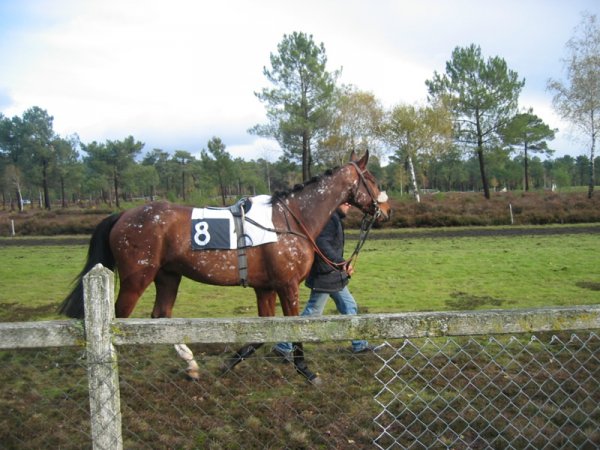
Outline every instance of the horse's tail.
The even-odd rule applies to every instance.
[[[121,215],[121,213],[116,213],[107,217],[100,222],[95,229],[91,237],[88,251],[87,260],[83,269],[77,276],[74,281],[74,285],[73,289],[60,306],[58,312],[72,318],[84,318],[83,285],[83,276],[99,263],[111,270],[114,270],[115,264],[115,260],[109,244],[109,235],[111,230]]]

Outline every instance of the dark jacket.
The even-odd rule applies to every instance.
[[[315,259],[305,283],[308,287],[318,291],[331,292],[336,292],[341,290],[348,284],[349,280],[348,274],[342,268],[336,269],[327,264],[319,255],[315,254]],[[344,262],[343,254],[345,238],[344,237],[343,216],[336,210],[316,240],[317,245],[326,257],[335,262]]]

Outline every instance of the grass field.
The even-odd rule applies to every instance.
[[[409,311],[504,308],[522,308],[600,303],[600,234],[574,234],[471,237],[421,237],[414,231],[396,231],[391,234],[388,229],[384,235],[398,238],[368,240],[361,252],[350,287],[363,313],[389,313]],[[83,265],[87,249],[84,245],[48,246],[42,245],[0,246],[0,321],[16,321],[60,318],[53,313],[69,289],[69,285]],[[200,284],[184,279],[174,311],[177,317],[231,317],[256,315],[254,290],[237,287],[219,287]],[[149,287],[134,312],[134,317],[149,317],[153,302],[153,288]],[[309,294],[303,285],[300,294],[302,304]],[[356,242],[347,240],[348,254]],[[334,313],[332,301],[325,313]]]

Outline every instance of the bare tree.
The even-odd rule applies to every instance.
[[[590,138],[590,173],[588,197],[592,198],[595,182],[594,167],[595,149],[600,117],[600,30],[596,16],[588,13],[583,13],[582,20],[575,30],[575,34],[566,44],[568,55],[564,60],[566,75],[566,82],[550,79],[548,83],[548,89],[554,91],[553,106],[559,115],[573,124]]]

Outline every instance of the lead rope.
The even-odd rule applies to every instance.
[[[350,264],[354,265],[360,251],[373,225],[381,213],[378,209],[375,215],[369,218],[369,214],[365,214],[361,222],[361,230],[359,236],[359,240],[355,249],[350,258],[336,263],[325,256],[309,233],[302,221],[301,222],[285,202],[280,203],[283,205],[303,231],[305,235],[304,237],[311,243],[315,252],[329,266],[338,271],[343,271]]]
[[[374,216],[370,216],[367,214],[364,215],[361,224],[358,242],[355,249],[350,257],[346,262],[354,267],[356,266],[356,262],[358,258],[359,253],[367,239],[369,233],[374,224],[381,213],[378,209]]]

